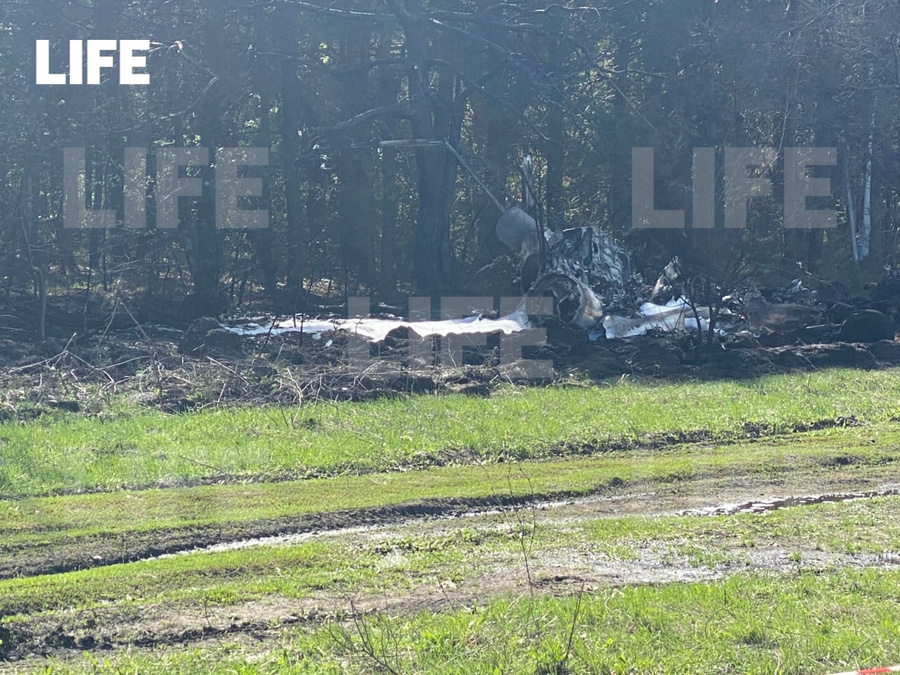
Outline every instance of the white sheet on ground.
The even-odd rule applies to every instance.
[[[473,334],[485,334],[501,332],[507,335],[531,328],[527,315],[524,310],[520,309],[508,315],[495,319],[486,318],[481,315],[457,319],[426,321],[410,321],[399,319],[371,318],[336,319],[315,319],[291,317],[268,324],[250,322],[224,326],[229,330],[244,336],[275,335],[293,332],[303,332],[317,339],[325,332],[342,331],[358,334],[373,342],[381,342],[395,329],[405,327],[421,337]],[[618,339],[642,336],[653,328],[669,332],[685,330],[697,331],[697,322],[693,310],[683,298],[672,300],[665,305],[645,303],[639,308],[639,316],[632,318],[608,314],[602,321],[607,339]],[[708,309],[698,308],[702,330],[708,330]],[[593,332],[590,339],[596,339]]]
[[[506,316],[495,319],[486,318],[480,315],[457,319],[429,321],[408,321],[397,319],[368,318],[336,319],[331,320],[290,318],[276,321],[272,324],[248,323],[226,326],[228,330],[246,336],[271,334],[275,335],[292,332],[300,332],[311,334],[316,340],[323,332],[334,331],[343,331],[358,334],[373,342],[383,341],[391,331],[405,326],[421,337],[473,334],[485,334],[499,332],[510,334],[524,330],[531,327],[524,310],[519,310]]]

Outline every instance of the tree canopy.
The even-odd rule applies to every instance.
[[[751,242],[762,269],[787,274],[798,266],[823,278],[865,279],[896,259],[900,176],[900,15],[896,2],[833,0],[624,0],[487,2],[483,0],[209,0],[118,2],[111,0],[39,0],[0,5],[0,107],[0,291],[15,294],[136,295],[161,311],[182,302],[187,314],[210,313],[264,299],[285,310],[302,310],[310,297],[372,294],[388,300],[406,293],[504,293],[513,279],[492,263],[504,252],[493,231],[499,215],[491,194],[506,208],[521,201],[519,167],[527,154],[534,166],[535,217],[552,230],[574,225],[600,225],[635,250],[637,266],[651,271],[674,254],[702,256]],[[722,150],[727,147],[771,147],[780,153],[772,174],[773,197],[750,202],[747,231],[738,235],[724,231],[719,207],[714,230],[632,230],[632,150],[652,147],[657,208],[691,209],[694,149],[716,148],[717,194],[721,192]],[[106,70],[99,85],[37,85],[35,41],[50,40],[51,67],[65,73],[70,40],[149,39],[148,86],[120,86],[116,69]],[[840,161],[820,174],[830,177],[838,227],[825,230],[786,230],[782,205],[783,149],[796,146],[835,147]],[[268,227],[229,229],[216,220],[220,148],[267,148],[266,161],[239,169],[240,176],[261,178],[261,196],[238,198],[241,208],[268,209]],[[158,228],[164,149],[207,148],[209,160],[179,171],[202,180],[201,194],[177,199],[177,228]],[[72,228],[65,222],[65,148],[84,148],[84,170],[75,190],[87,209],[114,209],[116,222],[105,228]],[[124,212],[143,202],[147,227],[133,228]],[[128,180],[129,152],[140,172]]]

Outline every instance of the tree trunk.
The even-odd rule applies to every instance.
[[[629,91],[628,74],[627,70],[631,59],[631,36],[622,34],[616,42],[616,59],[617,73],[613,76],[617,89],[613,102],[613,117],[615,125],[611,163],[609,196],[607,209],[611,228],[614,233],[621,234],[629,231],[631,224],[631,186],[629,172],[621,168],[631,166],[631,150],[630,117],[628,103],[625,97]]]
[[[303,278],[306,268],[305,254],[309,236],[307,228],[301,191],[301,167],[299,161],[299,140],[301,104],[301,87],[297,71],[298,41],[300,35],[298,10],[287,6],[275,13],[279,24],[280,37],[279,42],[282,58],[279,65],[280,73],[281,103],[280,117],[281,149],[279,161],[284,180],[287,248],[287,287],[293,291],[300,291],[303,286]]]
[[[547,134],[548,140],[545,147],[546,166],[546,199],[547,215],[546,224],[552,229],[559,229],[558,225],[565,220],[564,192],[563,188],[566,133],[562,98],[559,91],[554,91],[547,104]],[[550,55],[551,67],[561,73],[564,69],[565,52],[561,38],[554,38],[550,47]]]
[[[24,168],[21,187],[22,203],[22,224],[28,261],[34,276],[34,284],[38,299],[38,304],[36,326],[37,339],[41,342],[46,341],[47,281],[43,262],[34,255],[35,249],[35,240],[39,234],[37,228],[36,200],[38,189],[36,158],[33,157],[26,161]]]
[[[868,140],[864,187],[862,221],[859,234],[859,256],[862,261],[869,256],[870,248],[872,225],[871,207],[872,199],[873,158],[874,150],[874,134],[876,126],[876,119],[875,106],[873,102]]]
[[[396,246],[397,220],[399,216],[400,196],[396,176],[399,166],[396,149],[384,149],[381,165],[382,177],[380,254],[380,265],[379,288],[380,294],[386,298],[392,298],[396,292]]]
[[[450,214],[457,169],[455,158],[444,150],[418,148],[416,152],[418,199],[417,219],[413,250],[415,279],[418,290],[424,293],[434,293],[451,288],[453,273],[453,256],[450,237]],[[462,120],[462,115],[454,109],[454,78],[445,71],[439,75],[437,92],[431,91],[428,79],[430,75],[428,41],[425,22],[419,14],[413,14],[397,0],[391,0],[391,6],[404,28],[407,57],[406,69],[409,93],[411,130],[414,138],[437,140],[446,140],[454,146],[458,145]]]
[[[190,314],[218,314],[222,310],[218,295],[221,267],[222,242],[216,226],[215,187],[211,172],[207,166],[200,171],[203,178],[203,193],[199,200],[194,226],[191,238],[189,259],[195,296]],[[222,144],[222,92],[226,89],[227,65],[223,57],[223,36],[225,25],[222,9],[210,2],[206,10],[206,31],[203,49],[203,62],[219,77],[219,81],[209,90],[199,106],[195,130],[200,138],[201,145],[209,149],[211,162],[216,148]]]

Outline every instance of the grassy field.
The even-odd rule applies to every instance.
[[[321,404],[295,409],[268,407],[222,409],[174,416],[122,408],[107,418],[56,418],[25,424],[0,424],[0,495],[15,496],[52,492],[147,487],[218,477],[299,477],[365,471],[386,471],[406,466],[541,457],[578,450],[601,451],[693,435],[710,440],[731,440],[749,435],[783,432],[825,420],[885,421],[900,415],[900,373],[894,370],[864,372],[833,370],[811,374],[775,375],[752,381],[667,384],[624,380],[616,384],[537,388],[501,388],[488,398],[460,396],[419,396],[362,403]]]
[[[734,577],[722,583],[629,588],[578,597],[494,601],[485,606],[448,613],[422,613],[409,617],[360,621],[345,627],[288,633],[277,650],[261,653],[251,646],[217,645],[152,653],[130,652],[114,658],[92,657],[77,664],[54,663],[47,672],[70,673],[329,673],[433,673],[457,675],[507,673],[551,674],[566,673],[690,673],[731,674],[814,673],[861,663],[883,663],[895,659],[900,627],[894,608],[900,574],[850,571],[822,577],[809,574],[778,580],[756,577]]]
[[[6,629],[68,624],[67,631],[76,642],[96,633],[95,625],[119,625],[118,640],[139,642],[150,624],[166,624],[162,615],[194,618],[200,636],[207,627],[208,641],[185,650],[164,640],[150,649],[88,655],[67,664],[56,660],[28,666],[31,672],[213,672],[376,672],[381,661],[385,672],[488,673],[624,672],[806,673],[894,658],[900,637],[896,606],[900,596],[900,573],[895,569],[859,569],[836,562],[843,553],[898,551],[900,528],[895,517],[900,498],[883,498],[870,501],[785,509],[768,515],[639,517],[525,522],[510,516],[493,516],[452,531],[416,528],[383,536],[348,537],[288,546],[185,556],[33,579],[0,582],[0,596],[5,597]],[[554,563],[572,551],[622,570],[646,558],[648,548],[672,570],[723,575],[722,581],[656,585],[604,584],[588,575],[586,561],[568,563],[573,585],[552,587]],[[436,593],[435,582],[453,589],[480,588],[499,568],[509,571],[508,597],[464,595],[438,612],[421,610]],[[269,639],[241,640],[218,626],[220,617],[257,617],[253,629]],[[779,563],[764,571],[753,568],[752,553],[780,551]],[[379,614],[353,614],[355,607],[381,603],[389,595],[394,604]],[[815,552],[835,554],[826,564],[806,558]],[[525,559],[530,561],[533,584],[526,584]],[[298,616],[329,619],[296,622]]]
[[[522,562],[521,538],[528,537],[528,556],[537,561],[555,558],[570,550],[600,555],[604,560],[626,563],[640,560],[652,544],[656,557],[674,556],[692,568],[714,568],[725,564],[742,569],[750,566],[753,551],[783,550],[791,571],[803,567],[803,554],[836,554],[827,559],[900,550],[900,521],[896,520],[900,497],[885,497],[867,501],[783,509],[766,515],[748,514],[714,518],[694,515],[581,518],[562,524],[553,519],[524,520],[512,514],[486,516],[452,529],[408,527],[398,534],[380,531],[376,534],[336,537],[323,541],[273,547],[255,546],[240,550],[173,556],[132,564],[122,564],[63,574],[0,581],[4,612],[12,615],[64,610],[91,610],[118,605],[162,604],[185,600],[230,605],[274,594],[301,599],[316,590],[331,589],[374,595],[389,589],[411,588],[419,580],[440,572],[458,584],[483,567],[493,567],[501,560],[511,568]]]
[[[158,552],[192,548],[199,537],[210,542],[394,520],[405,515],[452,514],[464,509],[526,504],[533,501],[613,493],[661,485],[678,485],[684,492],[701,491],[701,481],[744,480],[772,481],[781,476],[803,477],[813,486],[820,484],[824,469],[843,464],[842,476],[859,480],[890,479],[900,443],[900,429],[883,422],[863,429],[838,428],[726,445],[697,444],[677,446],[664,451],[614,451],[598,456],[512,463],[455,466],[278,483],[237,484],[0,500],[0,577],[28,572],[30,567],[64,570],[92,565],[82,548],[111,561],[138,558]]]
[[[0,501],[0,534],[6,544],[56,536],[74,537],[104,532],[113,533],[302,516],[307,514],[396,505],[424,500],[459,499],[491,503],[493,498],[583,496],[611,486],[645,481],[670,482],[704,478],[816,471],[835,462],[859,467],[883,467],[899,458],[900,428],[884,425],[859,430],[826,430],[803,435],[724,445],[681,445],[664,452],[618,451],[596,457],[450,467],[280,483],[259,483],[103,493]]]
[[[105,419],[71,415],[0,426],[0,671],[35,673],[345,673],[822,673],[900,661],[900,542],[899,497],[874,491],[900,487],[895,461],[900,447],[900,371],[836,371],[768,377],[745,383],[671,384],[623,381],[609,386],[502,387],[489,397],[429,396],[293,408],[228,409],[170,416],[120,406]],[[759,513],[701,516],[698,507],[792,494],[872,492],[863,498],[796,506],[777,504]]]

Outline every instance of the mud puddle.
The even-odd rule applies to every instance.
[[[570,509],[581,513],[575,520],[587,517],[614,517],[622,513],[612,505],[619,503],[645,503],[657,496],[656,491],[609,496],[594,495],[586,497],[511,505],[490,509],[481,509],[422,517],[405,518],[394,522],[241,539],[192,548],[144,559],[148,561],[186,555],[227,552],[256,547],[284,547],[297,545],[323,537],[338,538],[358,536],[368,538],[376,538],[396,535],[398,529],[423,525],[423,520],[438,528],[442,523],[455,524],[465,520],[485,518],[524,509],[532,509],[542,513],[541,518],[556,520],[553,513]],[[743,514],[762,514],[786,508],[853,501],[900,495],[900,486],[886,486],[876,490],[836,492],[797,496],[779,496],[734,503],[718,504],[688,509],[649,511],[645,515],[660,516],[723,516]]]
[[[227,638],[229,642],[244,639],[262,649],[277,647],[285,633],[301,625],[320,625],[333,622],[342,623],[373,612],[407,616],[424,611],[454,611],[503,597],[567,594],[642,585],[718,582],[736,574],[753,573],[789,574],[870,568],[900,569],[900,553],[865,554],[792,549],[780,546],[748,550],[728,549],[726,559],[707,565],[679,552],[671,544],[653,543],[642,547],[639,559],[620,559],[601,552],[539,551],[524,565],[520,557],[504,557],[476,562],[465,576],[454,583],[432,575],[400,593],[355,593],[315,591],[303,599],[273,596],[227,605],[209,607],[197,603],[151,604],[136,608],[99,607],[89,612],[68,609],[44,613],[10,625],[13,648],[7,658],[14,663],[38,663],[49,655],[64,658],[85,652],[113,653],[117,650],[196,646],[212,639]]]
[[[143,562],[195,554],[227,552],[262,546],[269,547],[280,547],[293,546],[324,537],[335,538],[358,535],[370,537],[385,536],[393,536],[398,528],[417,524],[421,525],[423,520],[433,523],[447,522],[456,523],[464,520],[495,516],[526,508],[545,511],[582,504],[620,501],[649,498],[653,493],[634,493],[625,495],[609,496],[596,496],[574,499],[535,502],[488,509],[479,509],[463,512],[429,516],[424,518],[408,518],[384,524],[356,526],[317,531],[249,538],[194,548],[144,559]]]
[[[750,512],[814,503],[819,499],[842,500],[900,494],[894,467],[850,471],[831,477],[799,473],[793,476],[765,477],[740,476],[696,478],[688,483],[659,483],[651,480],[627,484],[611,484],[592,494],[532,495],[526,498],[494,495],[490,500],[448,499],[275,520],[167,530],[132,534],[126,539],[104,535],[90,536],[34,550],[7,550],[0,557],[0,579],[59,573],[119,563],[130,563],[182,553],[229,551],[255,546],[291,546],[316,538],[338,536],[365,538],[378,537],[391,530],[455,528],[460,520],[492,517],[521,510],[533,511],[537,518],[558,521],[630,516],[667,516],[683,514],[720,515],[743,511]],[[784,497],[783,495],[813,493],[812,497]]]
[[[781,509],[793,507],[832,503],[844,502],[900,495],[900,486],[870,491],[841,492],[799,496],[781,497],[747,501],[742,503],[723,504],[700,508],[690,509],[677,512],[676,515],[723,516],[745,514],[762,514]]]

